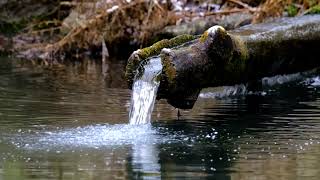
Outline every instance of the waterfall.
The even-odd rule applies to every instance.
[[[138,72],[135,77],[132,90],[131,101],[129,116],[129,120],[130,124],[134,125],[141,124],[146,124],[150,123],[152,113],[155,101],[158,88],[160,83],[157,77],[161,73],[162,67],[161,60],[159,56],[153,57],[145,61],[144,65],[138,69]]]

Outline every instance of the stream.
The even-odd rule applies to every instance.
[[[248,92],[243,85],[216,88],[204,90],[192,110],[181,111],[181,117],[177,118],[177,110],[162,100],[156,102],[151,117],[151,123],[128,125],[128,115],[130,110],[131,92],[125,85],[124,72],[126,62],[122,60],[112,59],[104,64],[90,60],[59,65],[47,68],[28,61],[21,61],[8,57],[0,57],[0,179],[26,180],[47,179],[213,179],[231,180],[264,179],[276,180],[307,179],[320,179],[320,78],[316,75],[305,77],[298,74],[264,79],[263,92],[255,93]]]

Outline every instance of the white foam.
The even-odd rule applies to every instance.
[[[204,92],[200,93],[199,97],[202,98],[222,98],[235,96],[244,95],[247,93],[247,87],[243,84],[239,84],[241,85],[229,86],[224,86],[218,89],[216,89],[212,91],[208,89],[206,90],[211,92]]]
[[[309,78],[303,81],[303,84],[308,85],[314,87],[320,86],[320,76],[314,76],[316,77]]]
[[[111,125],[94,125],[82,127],[61,130],[53,131],[49,131],[33,134],[24,133],[22,137],[17,137],[12,140],[16,146],[26,149],[72,149],[80,147],[83,148],[95,148],[108,147],[128,145],[151,144],[160,143],[166,140],[166,138],[159,134],[156,129],[152,128],[150,124],[144,125],[131,125],[127,124]]]
[[[300,73],[293,73],[295,74],[278,75],[271,77],[266,77],[262,78],[262,85],[264,86],[268,86],[281,85],[289,82],[301,80],[305,77]]]

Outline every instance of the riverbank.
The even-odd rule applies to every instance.
[[[219,1],[201,1],[193,2],[176,0],[160,2],[147,0],[127,1],[112,0],[107,2],[102,0],[98,0],[90,2],[66,1],[48,2],[44,0],[40,1],[29,0],[22,3],[14,1],[0,3],[0,52],[16,54],[20,57],[28,59],[42,59],[51,62],[58,61],[62,62],[66,59],[80,59],[88,55],[101,59],[101,56],[127,56],[135,49],[147,46],[164,38],[169,38],[183,34],[200,34],[208,28],[218,24],[230,30],[245,25],[265,21],[273,17],[288,16],[293,16],[319,12],[319,3],[311,1],[286,1],[270,0],[263,1],[255,0],[249,0],[239,1],[235,0]]]

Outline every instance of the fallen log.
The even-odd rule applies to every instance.
[[[320,50],[320,15],[312,15],[293,18],[286,18],[280,19],[274,22],[247,26],[228,32],[221,26],[213,26],[206,31],[200,36],[180,43],[175,43],[176,48],[164,45],[151,55],[160,54],[163,67],[160,79],[161,81],[157,97],[159,99],[164,98],[172,105],[178,108],[187,109],[192,108],[202,88],[229,85],[240,83],[254,82],[264,77],[282,74],[286,74],[309,70],[320,66],[320,63],[318,55]],[[134,52],[128,61],[127,74],[133,73],[135,67],[131,65],[147,58],[141,56],[145,50],[144,49]],[[132,82],[132,76],[126,76]]]

